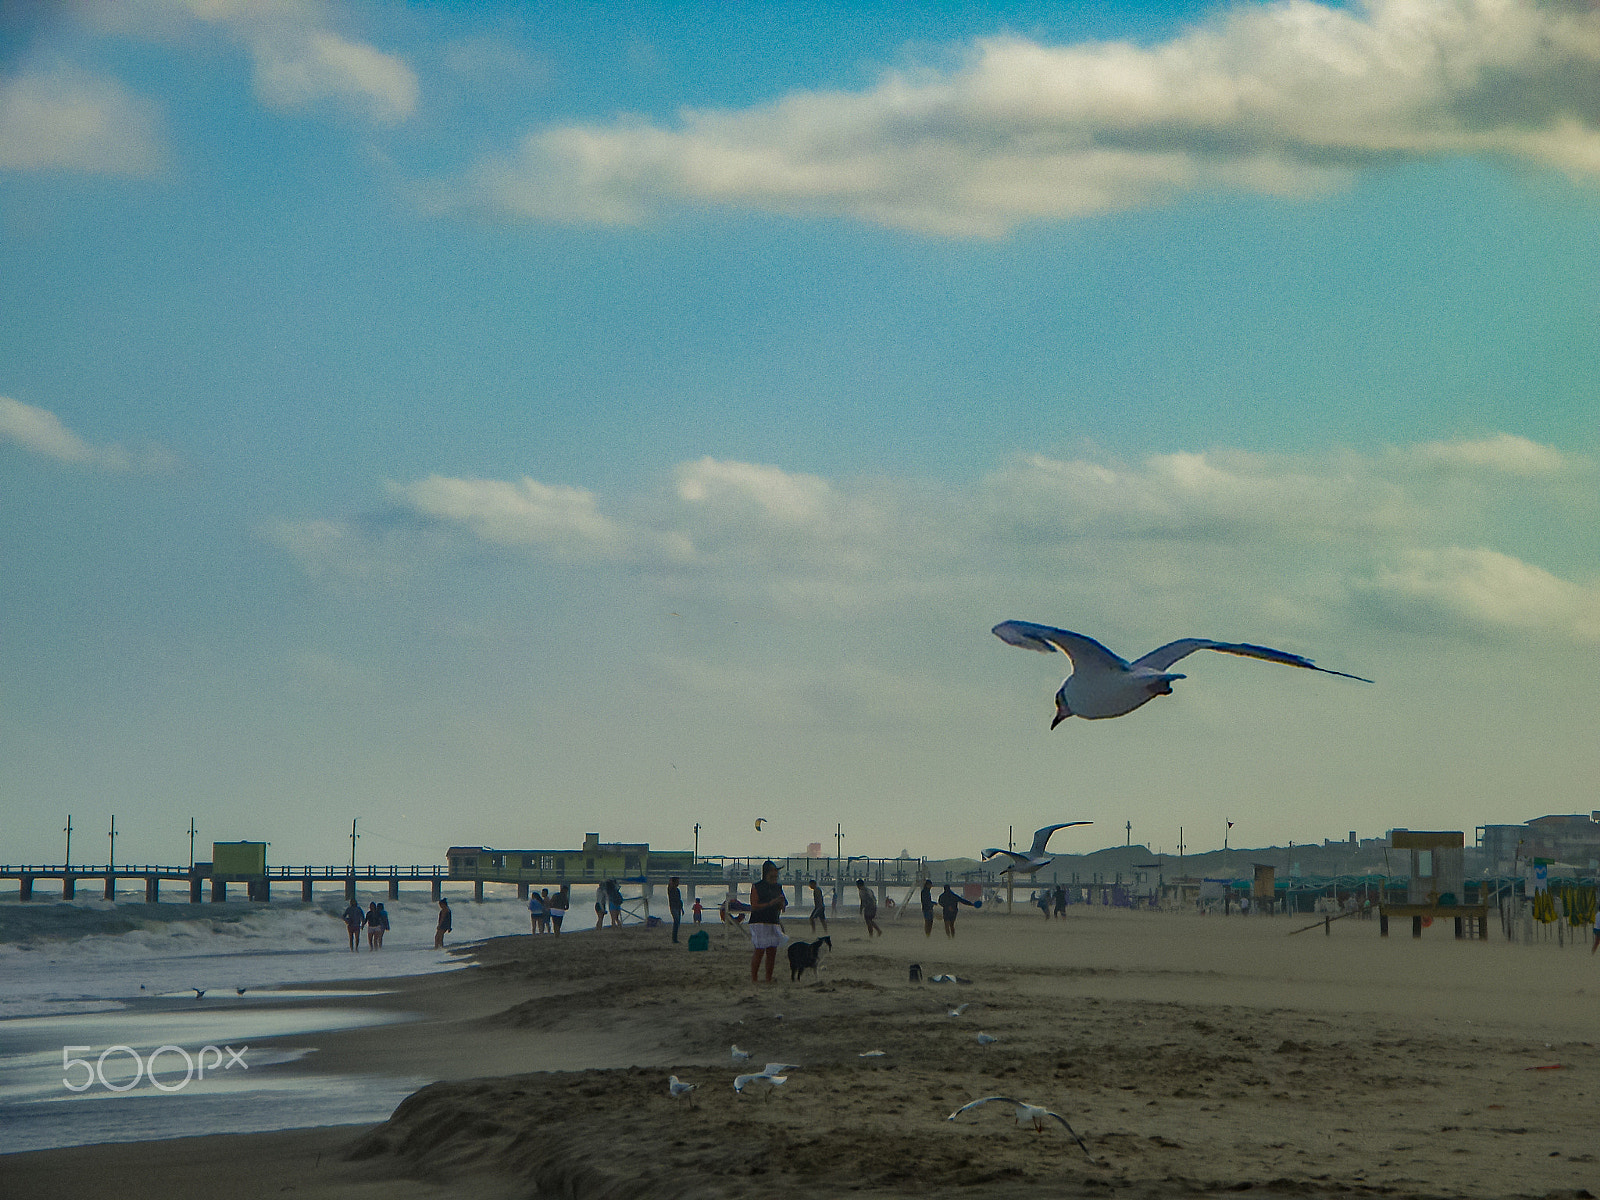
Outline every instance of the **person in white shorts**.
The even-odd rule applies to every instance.
[[[788,904],[783,888],[778,881],[778,868],[770,859],[763,863],[761,879],[752,885],[748,926],[752,940],[751,978],[753,983],[758,982],[758,969],[765,958],[765,981],[772,982],[777,949],[781,942],[783,934],[780,922],[781,911]]]

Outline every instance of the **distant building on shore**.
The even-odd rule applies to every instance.
[[[580,849],[503,849],[479,846],[455,846],[447,849],[450,880],[480,880],[489,882],[528,883],[597,881],[607,878],[633,878],[647,875],[690,874],[696,858],[691,850],[652,850],[648,843],[601,843],[597,833],[587,833]]]
[[[1555,814],[1538,817],[1519,825],[1485,825],[1477,828],[1477,839],[1484,868],[1503,874],[1512,873],[1519,862],[1525,864],[1538,857],[1590,870],[1600,865],[1600,810],[1586,814]]]

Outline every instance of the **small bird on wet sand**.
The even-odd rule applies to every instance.
[[[982,1098],[968,1103],[951,1114],[946,1120],[953,1121],[962,1114],[993,1102],[1011,1103],[1015,1109],[1017,1126],[1032,1124],[1036,1132],[1042,1133],[1048,1120],[1052,1119],[1059,1122],[1093,1161],[1093,1156],[1083,1139],[1075,1132],[1065,1118],[1058,1113],[1015,1098],[997,1095]]]
[[[1171,695],[1173,682],[1187,676],[1166,671],[1172,664],[1199,650],[1212,650],[1302,668],[1369,683],[1369,679],[1316,666],[1309,658],[1254,644],[1221,642],[1202,638],[1187,638],[1170,642],[1129,663],[1092,638],[1068,630],[1020,621],[1007,621],[993,627],[993,633],[1008,644],[1045,653],[1064,652],[1072,662],[1073,671],[1056,692],[1056,712],[1051,729],[1072,715],[1091,720],[1117,717],[1133,711],[1158,695]]]
[[[687,1099],[691,1109],[694,1105],[692,1093],[698,1085],[691,1082],[682,1081],[675,1075],[670,1075],[669,1080],[669,1094],[675,1100]]]

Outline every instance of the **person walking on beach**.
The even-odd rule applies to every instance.
[[[349,949],[353,952],[359,952],[361,930],[365,922],[365,917],[359,905],[352,899],[342,914],[342,918],[346,924],[349,937]]]
[[[938,899],[938,903],[943,912],[944,925],[947,936],[953,938],[955,934],[955,923],[960,905],[967,905],[977,908],[978,904],[955,893],[947,883]]]
[[[826,934],[828,929],[826,917],[826,908],[824,896],[816,880],[812,878],[808,885],[812,894],[813,906],[809,917],[812,932],[815,933],[818,920],[822,922],[823,933]]]
[[[778,881],[778,868],[770,859],[762,865],[762,878],[752,885],[749,922],[748,926],[752,940],[751,983],[758,983],[758,970],[764,958],[766,983],[772,981],[777,949],[782,939],[781,911],[788,904],[783,888]]]
[[[623,902],[623,897],[620,885],[616,879],[610,879],[606,881],[608,909],[612,928],[621,928],[621,910]]]
[[[1064,917],[1067,904],[1067,893],[1064,885],[1057,885],[1054,891],[1054,914],[1058,917]]]
[[[1035,902],[1040,909],[1046,920],[1050,919],[1051,915],[1050,897],[1049,890],[1045,889],[1035,893],[1033,897]]]
[[[606,913],[609,880],[605,880],[597,887],[594,905],[597,917],[595,929],[599,930],[603,927]]]
[[[384,936],[390,927],[390,920],[384,904],[380,903],[376,906],[379,919],[377,930],[376,948],[383,949]]]
[[[679,931],[683,915],[683,900],[679,883],[679,876],[670,876],[667,891],[669,912],[672,922],[672,943],[679,943]]]
[[[434,945],[434,949],[443,949],[445,934],[452,931],[453,926],[452,915],[447,899],[441,897],[439,901],[439,910]]]
[[[379,942],[381,930],[381,918],[379,914],[377,901],[369,902],[369,907],[365,915],[365,920],[369,950],[376,950],[379,946]]]
[[[544,897],[530,889],[528,905],[530,916],[531,931],[530,936],[539,935],[546,913]]]
[[[547,905],[550,927],[553,934],[560,936],[563,921],[570,904],[570,884],[564,882],[559,888],[555,896],[551,897]]]
[[[925,937],[930,937],[933,927],[935,903],[932,893],[931,879],[924,878],[921,885],[920,896],[920,903],[925,926]]]
[[[864,880],[859,878],[854,882],[858,889],[861,917],[865,923],[869,940],[874,934],[882,937],[882,931],[876,923],[877,904]]]
[[[692,919],[694,924],[698,926],[702,923],[703,906],[698,896],[694,902],[692,910]]]

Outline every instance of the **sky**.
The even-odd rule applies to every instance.
[[[74,861],[118,862],[183,863],[192,819],[199,842],[266,839],[278,865],[347,861],[354,819],[363,863],[439,863],[448,844],[565,848],[585,835],[731,855],[801,853],[813,841],[849,854],[961,856],[1069,819],[1059,851],[1140,841],[1159,851],[1276,844],[1600,810],[1600,87],[1600,12],[1591,4],[1515,0],[902,5],[321,3],[316,0],[12,1],[0,21],[0,861],[60,862],[70,813]],[[1209,652],[1186,658],[1174,692],[1121,719],[1048,726],[1066,661],[1005,646],[988,631],[1013,618],[1093,635],[1128,659],[1185,635],[1269,644],[1373,684]]]

